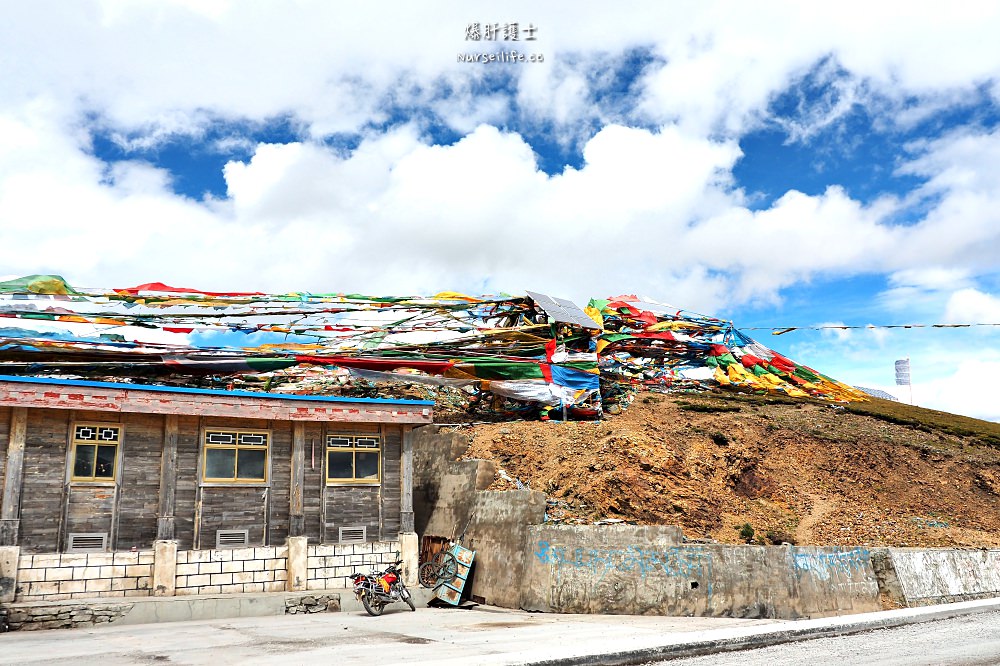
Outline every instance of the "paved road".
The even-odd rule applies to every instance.
[[[811,666],[846,666],[876,664],[880,666],[910,666],[937,665],[994,666],[1000,663],[1000,612],[987,613],[833,638],[823,638],[734,653],[666,661],[654,663],[672,666],[775,666],[779,664],[807,664]]]
[[[509,666],[530,663],[566,666],[573,664],[633,663],[654,660],[659,655],[739,645],[761,645],[818,633],[832,635],[874,627],[903,625],[903,629],[879,630],[851,637],[813,640],[771,648],[716,655],[700,660],[659,662],[667,664],[806,664],[810,666],[864,664],[1000,664],[1000,598],[917,609],[907,609],[793,622],[707,618],[535,614],[481,606],[473,609],[420,608],[413,614],[400,605],[390,607],[382,617],[372,618],[360,611],[137,625],[106,626],[72,630],[24,631],[0,634],[0,664],[45,665],[203,664],[211,666],[273,664],[336,664],[340,666],[372,666],[378,663],[435,666]]]
[[[785,624],[773,620],[536,614],[481,606],[474,609],[440,609],[419,607],[415,613],[396,603],[380,617],[369,617],[362,611],[172,623],[97,627],[84,629],[12,632],[0,635],[0,663],[37,666],[62,664],[113,666],[139,664],[195,664],[208,666],[274,664],[335,664],[339,666],[372,666],[376,664],[426,664],[436,666],[502,665],[520,664],[546,658],[599,654],[618,644],[629,650],[659,644],[666,636],[723,630],[748,630]]]

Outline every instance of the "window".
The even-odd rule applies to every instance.
[[[329,435],[326,440],[327,462],[326,474],[328,483],[378,483],[380,479],[380,440],[378,436],[364,435]]]
[[[204,432],[204,456],[202,477],[204,482],[219,483],[265,483],[267,479],[267,462],[269,439],[269,432],[211,429]]]
[[[116,478],[117,470],[118,448],[121,441],[121,426],[116,424],[89,424],[79,423],[74,425],[72,445],[72,469],[71,480],[81,482],[113,482]]]

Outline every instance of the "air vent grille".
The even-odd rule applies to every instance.
[[[217,533],[216,549],[221,549],[246,547],[248,544],[248,530],[218,530]]]
[[[108,533],[70,533],[68,536],[68,552],[102,552],[107,550]]]
[[[339,527],[339,543],[362,543],[366,541],[366,526],[351,526],[347,527]]]

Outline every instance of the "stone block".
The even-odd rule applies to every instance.
[[[226,585],[219,585],[220,593],[225,594],[236,594],[244,592],[244,588],[243,584],[230,584]]]
[[[232,574],[232,579],[233,583],[248,583],[253,582],[254,572],[240,572]]]
[[[44,581],[45,579],[46,569],[18,569],[17,578],[18,583],[26,583],[40,581]]]
[[[265,593],[266,592],[281,592],[285,590],[285,581],[275,581],[268,583],[263,583]]]
[[[65,553],[60,556],[60,560],[58,566],[65,567],[83,567],[87,565],[87,561],[88,553]]]
[[[140,565],[127,565],[125,568],[125,577],[147,577],[151,575],[152,571],[152,564],[142,564]]]
[[[265,569],[271,570],[286,569],[287,567],[287,559],[269,559],[265,561]]]
[[[150,596],[148,589],[137,589],[135,590],[126,590],[123,594],[127,597],[146,597]]]
[[[264,584],[261,582],[253,582],[244,584],[244,592],[249,593],[264,592]]]
[[[252,557],[246,559],[260,559],[262,560],[276,557],[276,547],[256,547],[252,549],[253,552]]]
[[[74,579],[94,579],[102,577],[102,566],[87,566],[85,567],[74,567]]]
[[[95,579],[86,581],[86,592],[106,592],[111,590],[111,579]],[[84,582],[82,581],[72,581],[75,582]]]
[[[61,566],[57,568],[46,568],[46,581],[56,581],[71,580],[73,579],[74,569],[71,567],[62,568]]]
[[[206,574],[201,574],[199,575],[193,575],[188,577],[188,587],[202,587],[210,585],[210,575]]]
[[[135,565],[139,564],[139,552],[114,552],[113,563],[115,565]]]
[[[155,560],[155,556],[153,551],[140,551],[138,561],[139,565],[146,564],[152,565]]]
[[[227,552],[231,552],[231,559],[236,560],[250,560],[254,559],[254,548],[250,547],[242,548],[232,549]]]
[[[30,583],[28,586],[28,592],[23,596],[29,596],[34,597],[58,594],[59,592],[59,582],[49,581],[41,582]]]
[[[76,580],[60,581],[58,592],[61,593],[71,593],[87,591],[87,582],[97,582],[80,579]]]
[[[264,570],[264,560],[247,560],[243,562],[243,571],[257,571]]]
[[[86,556],[86,566],[107,566],[113,564],[114,553],[88,553]]]
[[[244,560],[232,560],[234,561],[222,562],[221,565],[221,573],[232,573],[244,571]]]
[[[275,571],[271,570],[272,571],[264,570],[266,571],[247,572],[250,574],[252,582],[262,583],[265,582],[272,582],[275,578]]]
[[[206,562],[199,564],[198,574],[217,574],[222,572],[222,562]]]
[[[199,564],[195,563],[178,564],[176,571],[176,576],[182,576],[195,575],[199,573]]]
[[[218,573],[216,574],[210,574],[210,585],[231,585],[233,582],[233,573]]]
[[[178,565],[183,564],[187,564],[189,560],[188,559],[188,555],[189,551],[181,551],[179,550],[176,555],[177,561],[176,559]]]
[[[133,578],[117,577],[112,579],[111,580],[111,589],[117,591],[121,591],[137,589],[138,585],[138,578]]]
[[[100,578],[117,578],[125,576],[125,569],[124,565],[114,565],[110,566],[100,566]]]
[[[188,551],[188,563],[204,563],[212,561],[212,551],[206,550],[194,550],[192,551]]]

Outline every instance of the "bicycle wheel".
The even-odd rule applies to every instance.
[[[450,582],[456,578],[458,569],[458,563],[453,554],[447,552],[442,554],[441,562],[438,568],[437,575],[439,583],[446,583]]]
[[[428,561],[421,565],[418,570],[418,578],[419,584],[423,587],[430,589],[434,588],[437,583],[437,570],[438,568],[433,561]]]

